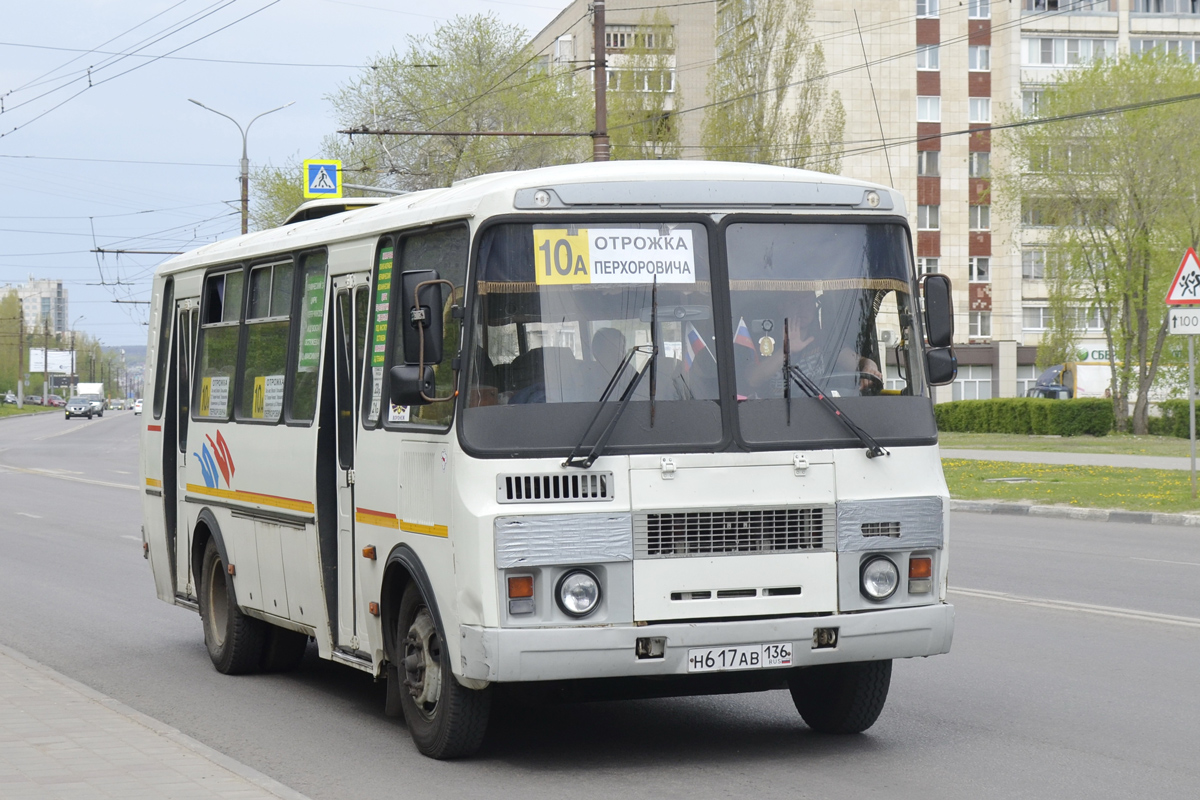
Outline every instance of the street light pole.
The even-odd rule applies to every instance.
[[[76,327],[79,322],[87,318],[85,315],[81,315],[72,323],[70,332],[71,338],[71,365],[70,363],[71,374],[68,379],[68,399],[75,395],[78,382],[76,355],[77,350],[76,341],[77,334]]]
[[[241,233],[245,235],[248,231],[249,200],[248,195],[249,173],[247,149],[247,139],[249,130],[254,121],[261,117],[294,105],[294,100],[284,105],[261,113],[251,119],[244,128],[233,117],[209,107],[197,100],[189,98],[189,102],[228,119],[234,123],[242,137],[243,145],[240,165],[241,197]]]

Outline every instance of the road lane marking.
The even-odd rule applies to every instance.
[[[79,477],[54,471],[28,468],[23,468],[0,464],[0,471],[29,474],[33,475],[113,488],[133,490],[138,491],[139,487],[133,485],[109,482]]]
[[[1144,557],[1129,557],[1133,560],[1179,565],[1192,566],[1196,566],[1200,567],[1200,562],[1192,562],[1172,560],[1148,558]]]
[[[999,592],[955,587],[948,592],[978,598],[995,600],[1034,607],[1120,618],[1146,622],[1200,628],[1200,618],[1164,614],[1117,607],[1113,607],[1041,598],[1025,597]]]
[[[35,519],[40,519],[43,518],[39,515],[33,514],[32,513],[17,511],[16,514],[22,516]]]
[[[55,433],[36,438],[32,441],[42,441],[47,439],[65,435],[78,431],[99,423],[103,421],[103,416],[95,420],[89,420],[83,423],[73,425],[69,428]]]

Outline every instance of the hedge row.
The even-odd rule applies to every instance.
[[[1091,399],[1054,400],[1039,398],[994,398],[996,399],[955,401],[934,405],[938,430],[950,432],[998,433],[1072,436],[1086,434],[1102,436],[1110,432],[1115,424],[1111,399]],[[1187,421],[1185,402],[1184,419],[1185,436]]]
[[[1173,436],[1181,438],[1189,438],[1189,405],[1186,399],[1165,400],[1158,404],[1161,412],[1159,417],[1151,416],[1148,420],[1148,427],[1149,433],[1154,435]]]

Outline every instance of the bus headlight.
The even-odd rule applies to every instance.
[[[899,573],[895,564],[888,558],[881,556],[876,556],[864,562],[860,571],[860,589],[863,595],[869,599],[878,601],[885,600],[895,593],[899,583]]]
[[[584,570],[574,570],[563,575],[558,582],[555,594],[558,605],[563,612],[573,617],[583,617],[593,612],[598,606],[601,596],[600,584],[594,575]]]

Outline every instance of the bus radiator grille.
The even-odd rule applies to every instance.
[[[708,511],[679,511],[636,514],[634,518],[634,558],[659,558],[713,555],[737,555],[822,550],[834,544],[826,538],[826,520],[833,521],[832,508],[815,507],[809,508],[743,509]]]
[[[497,477],[497,499],[498,503],[585,502],[611,501],[613,497],[612,472],[590,472],[565,474],[531,474],[501,475]]]

